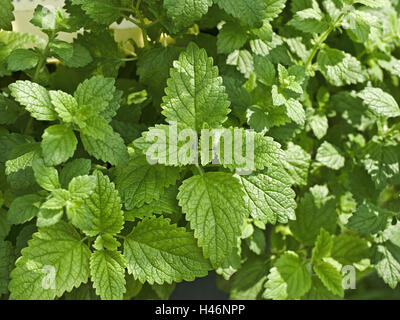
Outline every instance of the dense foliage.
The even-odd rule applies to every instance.
[[[63,9],[51,10],[38,5],[31,23],[47,34],[47,39],[12,31],[13,7],[11,0],[0,0],[0,235],[0,296],[7,299],[167,299],[179,281],[192,281],[214,270],[218,275],[218,286],[234,299],[291,299],[400,298],[397,285],[400,280],[400,224],[396,221],[400,211],[400,106],[400,1],[391,0],[67,0]],[[155,156],[156,164],[148,162],[149,138],[155,130],[167,132],[174,124],[179,132],[189,128],[201,135],[203,129],[228,128],[246,133],[254,129],[254,164],[246,169],[241,163],[227,163],[222,153],[218,154],[219,165],[203,157],[199,163]],[[141,40],[116,42],[111,25],[125,19],[135,23],[141,30]],[[64,42],[60,35],[79,31],[72,42]],[[254,170],[250,175],[238,174],[238,169]],[[177,146],[167,139],[168,150]]]

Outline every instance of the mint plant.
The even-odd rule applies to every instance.
[[[218,286],[233,299],[328,299],[399,298],[400,264],[400,197],[400,92],[400,2],[396,0],[103,0],[66,0],[63,8],[51,9],[38,5],[31,20],[47,37],[12,31],[13,1],[2,0],[0,12],[0,297],[6,299],[105,299],[168,299],[179,282],[192,281],[216,271]],[[117,41],[112,26],[125,20],[135,23],[142,39],[134,41],[134,29],[128,40]],[[62,41],[64,33],[74,34],[73,42]]]

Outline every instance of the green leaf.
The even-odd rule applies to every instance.
[[[256,55],[254,58],[254,66],[258,81],[267,86],[271,86],[275,83],[276,71],[274,66],[270,60],[268,56],[264,56]]]
[[[315,241],[320,233],[320,229],[323,228],[327,231],[332,234],[336,229],[337,214],[336,211],[336,200],[331,196],[329,196],[329,190],[325,187],[319,186],[315,186],[309,190],[311,191],[303,195],[296,211],[296,220],[289,222],[290,229],[292,232],[295,238],[306,245],[313,245]]]
[[[90,250],[81,240],[80,236],[74,228],[65,222],[61,222],[51,227],[40,229],[38,233],[35,233],[27,248],[22,250],[22,257],[16,262],[16,267],[11,273],[11,281],[9,287],[11,294],[9,299],[16,300],[50,300],[56,297],[61,297],[65,292],[69,292],[75,287],[79,287],[82,283],[86,283],[89,277],[89,266]]]
[[[264,18],[266,18],[266,14],[267,4],[262,0],[255,0],[251,2],[244,0],[214,0],[218,5],[222,9],[234,17],[239,19],[244,23],[251,27],[261,26]]]
[[[39,61],[39,56],[33,51],[25,49],[17,49],[13,51],[12,52],[7,59],[8,69],[13,72],[18,71],[22,71],[34,68],[38,63]]]
[[[163,164],[169,166],[181,166],[193,164],[197,159],[198,153],[193,151],[196,150],[198,142],[198,136],[193,134],[193,131],[184,131],[186,127],[179,125],[158,125],[152,127],[142,134],[142,138],[140,138],[134,142],[135,146],[142,150],[148,160],[153,164]],[[189,136],[189,141],[186,141]]]
[[[114,85],[116,81],[112,78],[105,78],[102,76],[94,76],[80,84],[75,92],[74,96],[80,107],[86,106],[90,108],[97,113],[102,111],[107,108],[114,96],[114,93],[116,89]]]
[[[364,158],[362,159],[362,163],[378,189],[384,189],[390,181],[395,179],[400,176],[400,170],[399,161],[398,150],[397,146],[390,143],[385,145],[379,138],[379,137],[374,136],[367,146],[364,151]]]
[[[10,176],[11,174],[27,168],[31,167],[33,158],[40,153],[40,145],[37,143],[29,143],[20,145],[14,147],[9,155],[9,159],[6,163],[6,168],[5,173]]]
[[[290,69],[289,70],[280,64],[278,64],[279,82],[281,86],[282,89],[287,89],[292,91],[295,93],[299,94],[303,94],[302,82],[304,79],[304,69],[302,69],[302,67]]]
[[[117,77],[118,71],[122,64],[121,58],[122,58],[120,49],[115,41],[113,33],[107,28],[96,28],[97,32],[84,32],[83,34],[79,34],[75,42],[76,43],[86,48],[90,53],[93,58],[93,62],[88,66],[89,70],[93,70],[97,74],[101,74],[107,77]]]
[[[46,202],[44,202],[40,208],[42,209],[57,210],[61,210],[71,198],[71,193],[67,190],[62,189],[58,189],[53,191],[49,197]]]
[[[4,210],[0,208],[0,240],[4,240],[8,235],[10,231],[11,227],[11,224],[8,222],[7,217],[7,211]]]
[[[336,300],[340,299],[340,297],[336,295],[335,295],[325,287],[325,286],[321,281],[315,274],[313,277],[312,275],[312,285],[310,291],[303,297],[302,298],[306,300],[325,300],[323,301],[332,300]]]
[[[99,115],[103,118],[104,118],[107,123],[110,123],[115,116],[116,116],[118,111],[120,108],[121,101],[124,94],[125,93],[121,90],[115,90],[114,94],[112,99],[106,108]],[[146,92],[148,91],[144,91],[142,92]]]
[[[179,26],[186,27],[192,26],[194,22],[200,19],[203,15],[207,13],[209,8],[212,4],[212,0],[164,0],[163,3],[164,8],[166,8],[168,17],[175,23]]]
[[[342,283],[342,277],[341,273],[337,270],[335,266],[328,262],[324,261],[321,261],[313,265],[313,269],[321,281],[329,291],[338,296],[342,298],[344,297],[344,289]]]
[[[33,160],[32,165],[34,172],[35,178],[38,184],[44,189],[48,191],[53,191],[57,189],[61,188],[59,181],[58,173],[56,169],[52,167],[47,167],[44,162],[43,159],[37,158]]]
[[[73,49],[73,44],[64,41],[58,40],[54,40],[49,43],[49,47],[52,53],[58,58],[62,61],[65,60],[71,59],[73,55],[74,47]]]
[[[328,29],[329,25],[328,21],[326,20],[325,16],[318,7],[310,8],[296,12],[292,20],[290,20],[288,24],[293,27],[297,29],[306,33],[321,33]]]
[[[93,59],[88,49],[76,43],[73,43],[73,53],[71,57],[69,58],[63,58],[62,61],[66,66],[73,68],[78,68],[83,67],[87,65],[93,61]]]
[[[99,251],[95,251],[91,256],[90,261],[91,278],[93,282],[93,286],[96,290],[96,293],[104,300],[122,300],[123,296],[126,291],[125,286],[126,283],[125,278],[125,262],[120,252],[116,251],[110,251],[103,250]]]
[[[272,41],[273,37],[273,30],[271,25],[268,19],[264,19],[263,21],[263,25],[259,28],[254,28],[250,30],[250,33],[256,37],[259,41],[263,41],[264,43]],[[253,43],[252,39],[250,43]],[[279,1],[281,0],[277,0]]]
[[[328,122],[328,118],[323,114],[315,114],[310,118],[309,123],[310,126],[314,134],[318,139],[322,139],[327,133],[329,126]]]
[[[17,237],[15,247],[15,251],[17,254],[17,256],[20,256],[20,253],[22,249],[28,246],[28,241],[32,239],[32,235],[36,232],[37,232],[37,227],[33,224],[28,224],[25,226],[23,226],[18,236]]]
[[[355,93],[351,92],[342,91],[333,96],[331,101],[333,105],[335,105],[347,123],[361,131],[363,131],[370,126],[374,124],[376,120],[373,114],[363,106],[363,103],[361,99],[357,97]]]
[[[212,58],[208,58],[205,49],[199,49],[195,43],[190,43],[185,51],[180,55],[179,60],[174,62],[174,67],[171,71],[171,77],[168,81],[168,86],[165,90],[167,95],[163,98],[163,114],[170,123],[174,122],[196,130],[198,132],[206,126],[213,127],[220,127],[222,123],[226,120],[230,104],[225,93],[225,89],[222,85],[222,78],[218,76],[218,68],[214,66]]]
[[[50,227],[55,225],[60,222],[64,214],[64,211],[59,209],[53,210],[54,209],[49,209],[41,208],[38,214],[37,225],[39,228],[44,227]]]
[[[316,158],[316,160],[322,164],[323,165],[334,170],[338,170],[342,168],[343,167],[345,163],[345,159],[341,152],[342,151],[339,151],[337,147],[333,145],[326,141],[318,148]]]
[[[0,124],[2,125],[13,124],[17,120],[19,116],[20,108],[15,102],[10,99],[5,98],[2,94],[0,97]]]
[[[126,300],[130,300],[138,295],[141,291],[143,287],[143,284],[139,281],[135,280],[132,275],[127,275],[126,278],[126,292],[123,299]]]
[[[347,234],[341,234],[334,237],[333,240],[332,254],[331,255],[333,259],[344,265],[349,265],[360,262],[361,259],[369,258],[370,254],[370,248],[367,240],[358,237],[353,235]]]
[[[361,92],[357,95],[364,101],[365,106],[366,104],[370,110],[378,116],[391,117],[396,117],[400,116],[400,109],[398,104],[394,98],[389,94],[385,92],[379,88],[367,87]]]
[[[296,123],[302,126],[305,124],[305,120],[306,118],[304,109],[302,104],[298,101],[294,99],[288,99],[285,104],[288,117],[291,119]]]
[[[281,300],[288,299],[297,299],[304,295],[311,287],[311,276],[305,265],[301,261],[299,257],[295,252],[288,251],[281,255],[268,275],[268,280],[265,285],[265,289],[263,297],[267,299]]]
[[[158,200],[154,200],[149,204],[125,213],[125,220],[132,221],[136,218],[141,219],[145,217],[150,217],[156,214],[164,214],[162,215],[171,214],[177,214],[180,210],[176,199],[178,191],[177,187],[173,185],[165,190],[165,191]]]
[[[182,50],[181,48],[174,46],[169,46],[165,48],[157,48],[149,50],[142,55],[138,57],[138,64],[137,73],[142,84],[145,85],[149,92],[153,97],[155,104],[159,106],[161,102],[161,99],[165,93],[164,89],[166,86],[167,80],[169,77],[170,69],[173,65],[173,61],[177,59]]]
[[[321,231],[315,243],[312,253],[311,263],[316,263],[320,260],[331,255],[331,251],[333,246],[333,241],[331,235],[326,231],[322,228],[321,227]]]
[[[10,224],[22,224],[31,220],[38,214],[39,210],[39,206],[41,199],[39,195],[30,194],[14,199],[9,209],[7,219]]]
[[[306,116],[303,106],[299,101],[293,98],[287,97],[280,91],[275,84],[272,88],[272,98],[274,106],[284,106],[287,116],[291,119],[296,123],[302,126],[305,124]]]
[[[285,152],[285,156],[286,160],[284,163],[285,169],[288,173],[292,180],[292,183],[298,185],[306,185],[308,181],[308,174],[311,162],[311,156],[304,150],[301,147],[290,142],[286,151]]]
[[[257,105],[252,105],[254,106],[249,107],[246,113],[247,123],[249,124],[250,128],[256,131],[257,132],[263,133],[267,131],[273,124],[269,116],[268,111],[264,109],[265,108]]]
[[[395,289],[397,285],[400,280],[400,248],[391,241],[386,242],[381,244],[376,245],[372,261],[374,264],[378,274],[392,289]]]
[[[99,235],[96,239],[94,245],[93,243],[93,247],[97,250],[102,250],[104,249],[112,251],[117,251],[117,250],[121,245],[121,243],[116,240],[112,235],[108,234],[102,234],[104,235]]]
[[[350,22],[350,35],[353,34],[356,36],[359,42],[364,42],[368,40],[371,32],[371,29],[375,27],[379,28],[378,19],[372,15],[367,12],[360,11],[356,11],[349,14],[348,18],[353,25],[352,26]]]
[[[90,173],[91,167],[91,161],[88,159],[75,159],[73,160],[67,164],[65,166],[61,171],[60,176],[60,182],[63,187],[66,188],[72,179],[75,177],[88,175]]]
[[[267,266],[265,259],[261,258],[250,258],[243,265],[232,277],[232,285],[230,293],[230,300],[256,300],[261,292],[264,286],[264,284],[267,278],[266,274]]]
[[[54,106],[55,111],[57,112],[59,116],[64,122],[69,123],[74,122],[76,118],[76,115],[78,111],[78,106],[77,102],[74,97],[68,94],[61,91],[50,91],[51,102]]]
[[[55,31],[57,27],[56,18],[54,11],[48,8],[41,5],[37,5],[35,9],[33,17],[30,21],[30,23],[41,29],[43,30],[41,31]]]
[[[125,243],[124,256],[127,262],[128,271],[137,279],[143,283],[146,281],[151,284],[155,283],[162,284],[165,282],[170,283],[183,281],[192,281],[197,277],[201,277],[206,276],[210,267],[209,262],[203,258],[202,252],[198,247],[195,239],[192,233],[188,232],[183,228],[178,228],[176,225],[170,224],[170,219],[158,218],[146,219],[139,223],[125,239]]]
[[[366,202],[359,206],[356,211],[350,219],[347,226],[353,229],[358,232],[365,234],[374,234],[385,229],[388,223],[388,219],[393,213],[387,210],[379,208],[371,203]]]
[[[319,53],[317,59],[319,69],[329,83],[335,86],[341,86],[359,83],[363,83],[366,79],[365,74],[360,62],[355,58],[349,54],[345,52],[335,49],[327,48],[323,48]]]
[[[71,197],[77,199],[84,199],[88,197],[94,190],[96,186],[96,178],[92,176],[90,176],[84,175],[86,176],[81,176],[73,178],[69,184],[68,189],[69,192]]]
[[[251,73],[254,69],[254,64],[253,57],[249,51],[244,49],[242,50],[236,50],[229,55],[226,62],[229,65],[236,66],[237,70],[241,72],[246,78],[249,78]]]
[[[238,177],[246,194],[247,206],[252,217],[265,223],[270,223],[274,224],[278,222],[282,223],[286,223],[290,220],[295,220],[295,215],[296,203],[294,199],[295,197],[295,193],[287,183],[287,179],[279,171],[271,170],[271,172],[260,174],[255,174],[247,176],[240,176]]]
[[[264,0],[264,1],[266,5],[266,18],[269,22],[270,21],[274,19],[279,16],[285,7],[286,5],[287,0]]]
[[[57,115],[51,102],[50,96],[47,90],[43,87],[35,83],[28,81],[23,81],[19,80],[14,83],[9,85],[9,87],[11,94],[15,99],[16,101],[25,106],[27,111],[31,113],[32,117],[36,118],[37,120],[44,121],[53,121],[57,119]]]
[[[84,147],[87,152],[91,155],[97,159],[102,160],[116,166],[123,166],[128,162],[129,156],[127,149],[123,140],[120,135],[115,132],[108,136],[106,140],[98,139],[92,137],[84,134],[80,135]]]
[[[10,271],[12,267],[14,257],[13,252],[13,248],[11,243],[7,241],[4,241],[0,240],[0,296],[8,292],[9,276]]]
[[[241,49],[247,40],[247,35],[246,30],[239,25],[235,23],[228,22],[223,25],[222,29],[218,32],[217,43],[218,53],[223,54],[228,54],[238,49]]]
[[[217,267],[221,266],[226,258],[230,256],[233,248],[237,244],[237,240],[241,233],[240,228],[244,221],[247,211],[245,207],[244,193],[238,180],[229,173],[219,173],[215,172],[202,175],[194,176],[184,181],[179,190],[178,199],[181,207],[186,215],[186,219],[190,222],[191,227],[195,232],[195,236],[199,242],[199,246],[203,248],[205,257],[210,259],[213,266]]]
[[[400,77],[400,60],[397,59],[393,57],[389,57],[391,58],[387,60],[378,60],[378,62],[379,66],[389,72],[393,75],[399,77]]]
[[[201,145],[203,150],[203,145],[209,146],[212,150],[208,153],[202,150],[201,157],[201,161],[202,165],[206,165],[216,158],[223,166],[232,170],[243,171],[251,171],[260,170],[273,167],[281,167],[285,159],[283,150],[281,148],[280,144],[270,137],[239,128],[230,128],[222,130],[222,137],[227,136],[227,140],[221,139],[220,131],[214,131],[211,135],[213,139],[213,145],[208,144],[209,136],[206,134],[201,136]],[[241,148],[239,147],[241,138],[242,140]],[[231,144],[229,136],[233,141]],[[243,153],[246,147],[246,154]],[[226,155],[225,151],[229,152]]]
[[[122,230],[124,222],[121,201],[115,186],[106,175],[105,177],[101,172],[96,171],[93,178],[95,178],[95,186],[90,194],[85,196],[83,216],[77,217],[72,216],[75,221],[79,219],[79,222],[74,224],[89,236],[95,236],[100,233],[113,235],[117,234]],[[76,194],[84,190],[79,190],[82,186],[83,180],[90,179],[90,183],[92,183],[92,177],[87,177],[83,179],[82,177],[73,179],[69,186],[71,193],[75,192]]]
[[[250,237],[246,239],[246,242],[249,247],[249,249],[253,252],[258,255],[260,255],[266,251],[266,246],[267,248],[265,233],[262,229],[255,228],[253,233]]]
[[[384,0],[356,0],[353,2],[363,4],[372,8],[378,8],[383,7],[386,3],[386,1]]]
[[[80,286],[79,288],[72,290],[72,292],[67,292],[64,296],[64,300],[79,301],[93,300],[95,301],[100,300],[99,296],[96,295],[92,285],[91,283],[87,283]]]
[[[120,9],[121,5],[119,0],[73,0],[72,3],[74,4],[81,5],[83,10],[87,13],[87,15],[95,21],[100,24],[109,25],[120,18],[122,14]]]
[[[1,1],[0,12],[0,29],[8,30],[12,30],[12,26],[11,22],[15,19],[14,14],[13,15],[14,8],[13,4],[11,0],[3,0]]]
[[[118,168],[116,174],[116,184],[119,192],[125,205],[128,210],[148,204],[155,200],[159,199],[164,192],[165,188],[175,183],[179,177],[179,168],[167,167],[160,165],[153,165],[149,164],[145,156],[140,155],[133,157],[125,168]]]
[[[85,135],[94,139],[103,140],[107,140],[106,138],[111,135],[114,134],[113,129],[107,122],[105,119],[100,116],[92,116],[87,119],[86,118],[85,124],[81,125],[81,133]]]
[[[65,162],[74,155],[78,142],[76,137],[72,129],[65,125],[62,124],[58,125],[54,125],[46,129],[42,137],[42,141],[41,145],[43,153],[43,157],[46,164],[50,166],[56,166],[60,164]]]
[[[238,245],[233,248],[233,249],[230,255],[225,259],[223,263],[220,267],[216,269],[216,273],[222,276],[226,280],[230,280],[231,278],[240,268],[242,264],[241,257],[241,249]]]

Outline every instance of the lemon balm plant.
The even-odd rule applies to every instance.
[[[400,228],[397,220],[400,210],[400,126],[399,121],[400,33],[399,0],[390,0],[67,0],[64,7],[54,10],[38,5],[30,22],[47,34],[46,39],[12,31],[13,7],[11,0],[0,0],[0,297],[7,299],[168,299],[177,283],[217,273],[219,287],[229,293],[231,299],[293,299],[400,298],[395,288],[400,280]],[[110,25],[126,19],[140,27],[143,41],[139,46],[134,41],[116,42]],[[251,161],[244,162],[225,155],[239,139],[241,156],[251,149]],[[60,34],[79,31],[72,42],[61,41]],[[217,148],[206,147],[211,139]],[[178,150],[189,156],[179,157]]]

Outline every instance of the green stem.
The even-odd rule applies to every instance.
[[[389,136],[391,134],[395,133],[396,131],[400,131],[400,123],[396,123],[398,124],[395,124],[385,132],[385,136]]]
[[[148,36],[145,22],[142,14],[141,13],[139,7],[140,9],[141,0],[138,0],[136,7],[136,13],[140,21],[142,32],[144,44],[145,49],[146,48],[150,47],[149,46]]]
[[[55,38],[55,35],[50,35],[49,38],[49,40],[42,54],[41,55],[39,62],[35,71],[34,75],[32,79],[33,82],[37,82],[41,72],[45,64],[50,51],[50,47],[49,45],[51,41]]]
[[[341,21],[342,19],[346,14],[347,13],[341,13],[338,17],[323,34],[322,33],[318,40],[315,44],[311,53],[305,64],[306,70],[308,70],[312,63],[315,56],[319,50],[321,46],[326,40],[331,33],[337,26]]]
[[[135,10],[138,11],[140,7],[141,3],[141,0],[138,0],[136,5]]]
[[[120,61],[125,62],[137,61],[136,60],[138,59],[135,57],[133,58],[126,58],[120,59]]]
[[[136,11],[130,8],[122,7],[115,7],[115,9],[120,9],[118,10],[132,13],[136,13]]]
[[[37,82],[38,79],[41,71],[43,69],[45,62],[47,58],[47,55],[49,50],[48,46],[47,46],[44,52],[42,57],[40,59],[34,74],[33,79],[32,77],[33,82]]]
[[[28,121],[27,125],[24,131],[25,136],[26,135],[29,135],[31,133],[31,129],[33,124],[33,119],[31,116]]]
[[[195,164],[195,166],[199,172],[202,177],[204,174],[204,170],[197,164]]]

